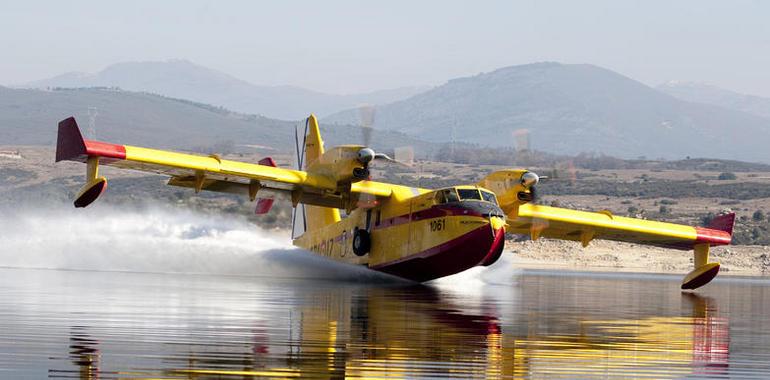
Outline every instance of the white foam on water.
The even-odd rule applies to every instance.
[[[288,233],[260,229],[239,216],[209,215],[183,210],[154,208],[130,209],[101,205],[84,209],[23,210],[0,210],[0,263],[1,267],[167,273],[190,273],[281,277],[321,278],[348,280],[383,280],[391,277],[360,267],[331,261],[292,246]]]
[[[460,273],[435,280],[430,283],[445,289],[449,289],[463,293],[473,293],[490,286],[515,286],[517,277],[521,271],[515,268],[512,254],[505,251],[498,261],[487,267],[475,267]]]

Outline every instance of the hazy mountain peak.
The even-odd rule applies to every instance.
[[[127,62],[117,63],[109,66],[103,70],[97,75],[108,81],[113,78],[123,80],[127,80],[127,76],[137,75],[141,77],[154,77],[159,80],[164,79],[163,76],[168,75],[173,75],[173,78],[165,78],[165,80],[180,80],[201,79],[210,80],[213,78],[224,81],[231,82],[244,82],[222,72],[202,66],[196,64],[188,60],[180,59],[173,59],[164,61],[149,61]]]
[[[327,94],[294,86],[265,86],[255,85],[222,72],[180,58],[162,61],[121,62],[111,65],[95,74],[78,73],[69,73],[46,79],[25,84],[20,87],[33,88],[62,87],[67,88],[94,87],[119,87],[125,90],[154,93],[170,97],[186,99],[228,108],[243,113],[258,114],[281,119],[301,119],[311,113],[325,115],[366,103],[371,104],[384,104],[405,98],[425,90],[425,87],[407,87],[360,94],[343,95]]]
[[[701,156],[770,161],[770,154],[760,141],[770,141],[770,122],[745,113],[678,100],[644,84],[610,70],[590,64],[562,64],[554,61],[505,67],[491,72],[453,80],[418,95],[378,108],[374,127],[400,131],[437,142],[459,141],[494,146],[517,146],[520,136],[525,135],[532,149],[569,154],[585,152],[599,152],[629,158],[640,156],[674,158]],[[359,124],[359,112],[354,109],[326,117],[323,121],[342,124]]]
[[[68,72],[45,79],[21,84],[11,86],[13,87],[30,88],[66,87],[89,87],[96,86],[93,84],[95,76],[96,75],[83,72],[71,71],[73,72]]]

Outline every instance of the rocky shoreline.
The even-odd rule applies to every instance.
[[[515,266],[524,269],[564,269],[598,271],[609,271],[684,274],[692,270],[692,251],[683,251],[610,241],[594,241],[586,249],[576,242],[541,239],[536,241],[506,242],[506,252],[513,255]],[[770,246],[744,245],[712,248],[710,261],[716,261],[721,263],[720,275],[761,276],[770,278]]]

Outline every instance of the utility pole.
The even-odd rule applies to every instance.
[[[98,109],[95,107],[88,107],[89,124],[88,127],[87,134],[89,139],[95,140],[96,138],[96,118],[98,114]]]

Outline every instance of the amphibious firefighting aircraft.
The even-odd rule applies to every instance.
[[[696,227],[616,216],[608,211],[590,212],[538,205],[533,202],[538,175],[525,169],[509,169],[492,172],[478,183],[437,189],[404,186],[370,180],[369,165],[374,160],[394,160],[363,145],[347,145],[325,150],[316,117],[307,117],[303,146],[298,145],[299,170],[278,168],[270,157],[256,164],[226,160],[217,155],[204,156],[85,140],[72,116],[58,124],[56,161],[68,160],[86,163],[86,183],[76,196],[74,207],[86,207],[98,198],[107,187],[107,180],[98,174],[99,164],[156,173],[169,176],[168,185],[192,188],[196,193],[203,190],[240,194],[257,201],[256,214],[269,212],[275,197],[284,196],[290,199],[304,225],[302,233],[293,240],[295,245],[334,260],[359,265],[414,281],[423,282],[461,272],[475,266],[490,266],[502,255],[506,232],[529,235],[533,241],[541,237],[578,241],[586,248],[593,239],[612,240],[694,251],[694,269],[686,275],[680,287],[693,290],[710,282],[719,272],[719,262],[709,262],[709,247],[730,244],[735,215],[729,214],[716,217],[707,228]]]

